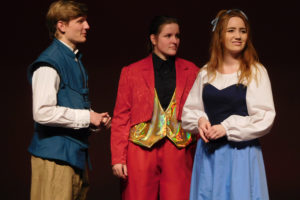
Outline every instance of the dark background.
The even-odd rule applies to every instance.
[[[112,116],[117,90],[118,80],[122,66],[127,65],[146,56],[146,36],[149,23],[153,16],[164,14],[175,16],[181,20],[182,35],[179,56],[192,61],[200,67],[208,60],[208,51],[211,27],[210,22],[220,9],[240,8],[247,14],[252,26],[253,42],[258,52],[261,62],[266,66],[271,80],[277,116],[271,133],[261,139],[269,187],[270,199],[275,200],[292,200],[300,199],[299,185],[300,171],[300,157],[299,106],[298,102],[299,92],[299,11],[294,3],[287,1],[274,2],[254,1],[202,1],[198,0],[164,1],[108,1],[86,0],[89,10],[88,21],[91,27],[86,44],[82,45],[79,49],[84,53],[83,61],[89,73],[90,96],[94,110],[99,112],[108,111]],[[27,150],[33,131],[32,109],[31,102],[31,89],[26,78],[26,68],[50,42],[45,24],[45,15],[51,0],[28,0],[26,1],[7,1],[5,4],[1,3],[1,68],[2,72],[1,85],[1,101],[4,109],[1,115],[2,128],[1,161],[1,199],[25,200],[29,199],[30,183],[30,156]],[[106,131],[90,137],[91,146],[90,151],[93,168],[89,175],[91,184],[88,200],[116,200],[120,198],[119,180],[112,175],[110,163],[110,131]]]

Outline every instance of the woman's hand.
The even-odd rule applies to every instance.
[[[127,165],[123,164],[116,164],[112,166],[113,174],[118,177],[124,179],[126,179],[128,175],[127,172]]]
[[[204,117],[200,117],[202,118],[199,118],[198,123],[198,128],[201,139],[206,143],[209,142],[208,138],[205,136],[208,131],[211,127],[211,125],[209,121]]]
[[[226,131],[224,127],[222,126],[224,125],[219,124],[218,125],[214,125],[209,128],[208,127],[208,131],[204,132],[206,138],[210,140],[215,140],[222,137],[226,135]]]

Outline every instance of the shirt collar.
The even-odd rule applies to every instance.
[[[76,55],[79,51],[78,49],[74,49],[70,46],[61,40],[58,40],[67,47]]]
[[[161,58],[154,53],[152,53],[153,64],[155,68],[160,69],[162,69],[160,68],[164,65],[162,64],[166,64],[170,67],[174,67],[175,65],[175,56],[169,57],[166,61],[161,59]]]

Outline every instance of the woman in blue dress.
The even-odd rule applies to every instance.
[[[213,28],[209,62],[202,68],[190,92],[183,109],[182,120],[182,125],[184,129],[196,134],[200,134],[194,162],[190,194],[190,200],[269,200],[266,177],[261,149],[258,139],[270,131],[275,117],[275,112],[270,82],[266,69],[259,61],[251,40],[249,23],[246,14],[239,10],[232,10],[221,10],[212,22]]]

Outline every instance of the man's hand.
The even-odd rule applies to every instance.
[[[109,129],[111,125],[111,118],[109,115],[108,117],[106,116],[104,117],[103,118],[101,122],[101,126],[103,126],[107,129]]]
[[[92,125],[98,128],[101,128],[101,126],[104,126],[108,128],[110,127],[110,124],[111,118],[107,112],[103,113],[99,113],[92,111],[90,111],[90,121],[91,125]]]
[[[114,175],[120,178],[126,179],[128,175],[127,172],[127,165],[123,164],[116,164],[112,166],[113,173]]]

